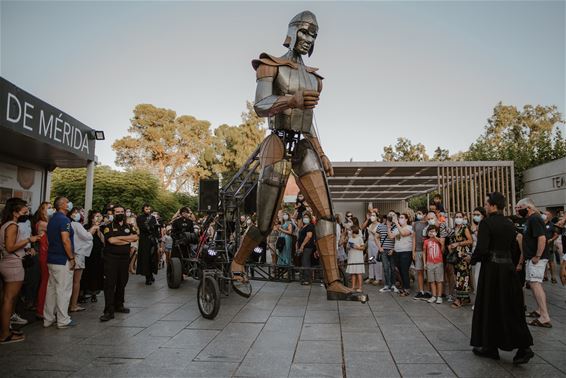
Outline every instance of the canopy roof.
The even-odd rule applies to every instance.
[[[335,176],[328,178],[331,194],[334,201],[362,201],[366,202],[404,200],[449,186],[456,182],[465,181],[485,170],[494,167],[513,167],[513,162],[507,161],[491,161],[471,162],[459,161],[455,162],[443,161],[436,161],[432,162],[333,162]]]

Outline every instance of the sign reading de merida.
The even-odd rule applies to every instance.
[[[86,160],[94,160],[94,146],[95,142],[90,135],[92,129],[65,113],[41,100],[0,77],[0,126],[9,128],[16,132],[29,136],[40,141],[70,152]]]

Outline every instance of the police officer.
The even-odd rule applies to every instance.
[[[152,212],[151,206],[145,204],[142,209],[142,214],[137,218],[136,222],[140,232],[140,236],[138,248],[137,269],[137,274],[144,275],[146,279],[145,285],[151,285],[155,280],[152,274],[157,274],[158,264],[157,266],[158,256],[157,245],[160,238],[160,230],[157,218]]]
[[[100,317],[100,321],[104,322],[114,318],[114,312],[127,313],[131,311],[124,306],[124,298],[125,288],[128,281],[129,274],[128,270],[129,262],[130,243],[137,241],[138,237],[132,226],[126,222],[124,206],[119,205],[114,205],[114,212],[113,221],[104,227],[103,233],[105,244],[103,252],[104,268],[104,291],[105,303],[104,314]]]
[[[180,216],[172,222],[171,234],[173,241],[172,257],[182,257],[180,256],[182,253],[181,246],[188,246],[191,242],[189,234],[194,234],[194,216],[189,208],[184,207],[179,210]]]

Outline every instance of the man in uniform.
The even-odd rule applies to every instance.
[[[137,264],[137,269],[136,273],[146,277],[145,285],[151,285],[155,280],[152,274],[157,274],[158,263],[158,255],[157,246],[160,236],[160,232],[157,219],[152,213],[151,205],[145,204],[142,209],[142,215],[138,216],[136,222],[139,229],[139,240]]]
[[[129,276],[128,268],[129,264],[129,259],[130,243],[137,241],[138,237],[132,226],[126,223],[124,206],[119,205],[114,206],[114,220],[103,229],[103,233],[105,244],[103,252],[104,268],[104,288],[105,306],[103,315],[100,317],[100,321],[104,322],[114,318],[114,312],[127,313],[131,311],[124,306],[124,299],[125,289]]]
[[[186,207],[182,207],[179,212],[181,216],[177,218],[172,222],[171,229],[171,234],[173,241],[172,257],[181,257],[183,247],[188,247],[191,241],[189,237],[188,233],[194,234],[194,221],[193,223],[194,216],[191,211],[191,210]]]

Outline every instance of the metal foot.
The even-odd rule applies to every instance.
[[[368,295],[364,293],[352,292],[348,293],[336,292],[328,291],[327,294],[327,300],[334,300],[351,301],[355,301],[363,303],[365,303],[370,300]]]

